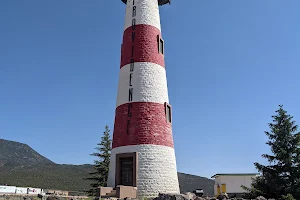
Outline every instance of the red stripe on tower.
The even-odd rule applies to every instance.
[[[158,48],[159,40],[161,37],[160,30],[154,26],[148,25],[135,25],[134,31],[131,27],[127,28],[124,33],[121,57],[121,68],[124,66],[133,62],[149,62],[158,64],[164,67],[164,55],[159,52]]]
[[[115,124],[114,128],[113,141],[113,148],[130,145],[147,144],[152,144],[173,147],[173,142],[171,124],[172,123],[168,122],[165,116],[166,109],[165,105],[157,103],[145,102],[138,102],[132,103],[124,104],[118,107],[116,111]],[[124,135],[125,132],[128,135]]]

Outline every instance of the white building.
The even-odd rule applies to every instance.
[[[24,187],[17,187],[16,190],[16,194],[27,194],[28,192],[28,188]]]
[[[0,185],[0,194],[12,194],[16,192],[16,186],[4,186]]]
[[[258,176],[260,174],[256,173],[246,173],[242,174],[217,174],[211,177],[215,179],[214,191],[214,195],[218,195],[222,193],[226,193],[230,196],[233,195],[237,195],[235,196],[239,197],[246,192],[241,186],[251,187],[252,181],[252,179]]]

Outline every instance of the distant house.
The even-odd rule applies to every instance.
[[[214,195],[216,196],[222,193],[227,193],[229,196],[236,195],[236,197],[241,197],[246,191],[241,188],[242,184],[243,185],[247,187],[251,187],[252,181],[252,179],[257,177],[260,174],[256,173],[244,173],[240,174],[217,174],[211,177],[215,179],[214,190]]]

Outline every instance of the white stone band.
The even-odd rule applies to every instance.
[[[116,154],[125,153],[130,153],[137,152],[138,167],[137,172],[137,185],[138,197],[149,197],[158,196],[159,193],[179,193],[179,188],[177,170],[175,154],[174,149],[170,147],[155,145],[135,145],[131,146],[125,146],[112,149],[108,180],[108,187],[115,187],[115,178],[116,158]]]
[[[160,19],[159,12],[159,8],[157,0],[134,0],[134,5],[133,4],[133,0],[128,0],[127,3],[126,10],[125,25],[124,30],[128,29],[127,28],[132,26],[132,20],[135,19],[135,23],[136,25],[140,24],[151,25],[161,30]],[[136,14],[133,14],[133,6],[137,6],[136,7]]]
[[[123,104],[130,102],[147,102],[160,103],[162,104],[169,101],[168,93],[166,72],[165,68],[157,64],[145,62],[138,63],[134,63],[134,68],[132,72],[130,72],[130,64],[126,65],[120,69],[118,89],[117,102],[117,107]],[[129,89],[132,88],[132,101],[129,101]],[[131,86],[130,86],[130,76],[131,78]]]

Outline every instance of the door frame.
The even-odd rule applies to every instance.
[[[115,187],[116,187],[121,184],[121,158],[133,158],[133,187],[136,187],[137,183],[137,175],[138,159],[137,152],[132,152],[134,153],[128,153],[116,154],[116,160],[115,183]]]

